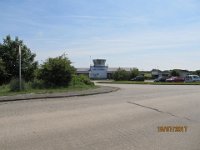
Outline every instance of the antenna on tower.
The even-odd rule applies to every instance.
[[[90,58],[90,67],[92,64],[91,59],[91,55]]]

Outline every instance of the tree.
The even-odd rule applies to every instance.
[[[46,85],[49,86],[68,86],[72,78],[72,75],[75,74],[75,69],[72,65],[71,67],[71,61],[64,55],[54,58],[50,58],[45,61],[44,64],[41,65],[41,67],[38,72],[38,79],[39,79],[43,80]]]
[[[115,73],[114,71],[113,78],[113,79],[117,81],[128,80],[130,79],[130,73],[123,69],[119,68],[118,69]]]
[[[4,81],[2,82],[6,83],[10,82],[11,79],[19,76],[19,56],[18,51],[19,45],[21,46],[22,56],[22,77],[27,81],[29,81],[33,79],[34,77],[34,71],[37,67],[37,63],[34,59],[36,55],[33,53],[31,51],[23,42],[23,41],[18,39],[18,37],[17,36],[13,41],[9,35],[4,39],[3,40],[3,44],[0,44],[0,59],[3,61],[6,72],[6,77]]]
[[[131,68],[130,75],[130,79],[134,78],[139,75],[139,70],[137,68],[133,68],[132,70]]]
[[[180,74],[178,70],[175,69],[171,71],[171,76],[180,76]]]
[[[7,74],[6,71],[5,64],[1,58],[0,60],[0,85],[3,84],[6,79]]]
[[[196,70],[195,73],[196,74],[200,76],[200,70]]]

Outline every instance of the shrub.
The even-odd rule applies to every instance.
[[[130,79],[130,73],[127,71],[123,69],[119,68],[113,75],[113,79],[117,81],[128,80]]]
[[[84,75],[79,75],[78,77],[80,78],[81,82],[87,85],[94,85],[94,83],[90,81],[89,77],[88,77]]]
[[[72,78],[72,74],[76,73],[75,72],[75,68],[72,66],[71,65],[71,61],[64,55],[54,58],[50,58],[45,62],[44,63],[38,71],[37,73],[38,75],[38,79],[43,80],[46,85],[50,87],[59,86],[68,86]]]
[[[43,80],[34,79],[33,81],[29,83],[29,86],[34,89],[40,89],[45,88],[45,85]]]
[[[144,76],[145,80],[150,80],[154,78],[152,76],[151,73],[144,73]]]
[[[4,84],[7,79],[7,76],[5,64],[1,58],[0,59],[0,85]]]
[[[132,69],[131,68],[130,75],[130,79],[134,78],[139,75],[139,70],[136,68]]]
[[[195,74],[199,76],[200,76],[200,70],[196,70],[193,74]]]
[[[177,70],[175,69],[171,71],[170,75],[173,76],[180,76],[180,72]]]
[[[90,80],[87,76],[83,75],[73,75],[71,84],[74,86],[79,85],[94,85],[94,83],[90,81]]]
[[[20,91],[19,79],[15,79],[17,78],[11,80],[9,85],[10,89],[10,91],[17,92],[15,91]],[[21,85],[21,90],[25,90],[25,84],[24,80],[22,80]]]

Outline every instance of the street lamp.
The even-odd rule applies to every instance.
[[[21,81],[22,83],[21,74],[21,46],[19,44],[19,88],[21,92],[22,86]]]

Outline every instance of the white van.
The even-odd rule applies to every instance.
[[[197,75],[187,75],[185,78],[185,82],[200,82],[200,77]]]

